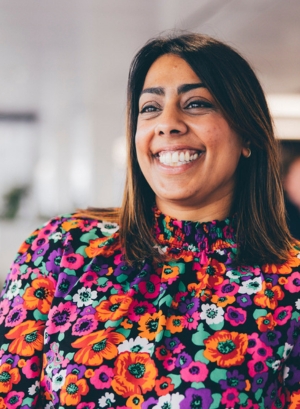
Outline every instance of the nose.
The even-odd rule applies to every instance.
[[[182,117],[182,116],[177,107],[171,106],[173,107],[165,107],[157,119],[158,121],[155,129],[155,133],[160,136],[164,136],[181,135],[185,134],[187,131],[187,126]]]

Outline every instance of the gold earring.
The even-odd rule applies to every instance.
[[[251,155],[251,153],[252,153],[250,148],[247,148],[248,152],[247,156],[246,154],[245,157],[246,158],[248,159]]]

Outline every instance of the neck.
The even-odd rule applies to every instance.
[[[168,215],[179,220],[185,220],[202,222],[206,222],[214,220],[223,220],[229,216],[230,214],[232,202],[232,196],[231,194],[211,204],[200,206],[185,206],[179,205],[175,202],[171,202],[161,201],[160,198],[156,197],[156,203],[157,207],[163,214]]]

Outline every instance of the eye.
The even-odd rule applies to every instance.
[[[148,104],[150,105],[147,105],[143,107],[142,108],[140,111],[141,115],[143,113],[150,113],[155,112],[159,109],[156,106],[152,105]]]
[[[212,108],[213,106],[213,104],[207,101],[199,100],[193,100],[187,104],[185,108],[187,109],[208,108]]]

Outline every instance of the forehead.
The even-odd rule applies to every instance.
[[[158,58],[151,66],[146,76],[143,89],[144,88],[159,86],[169,86],[182,84],[187,83],[198,83],[200,79],[185,60],[178,56],[173,54],[167,54]]]

